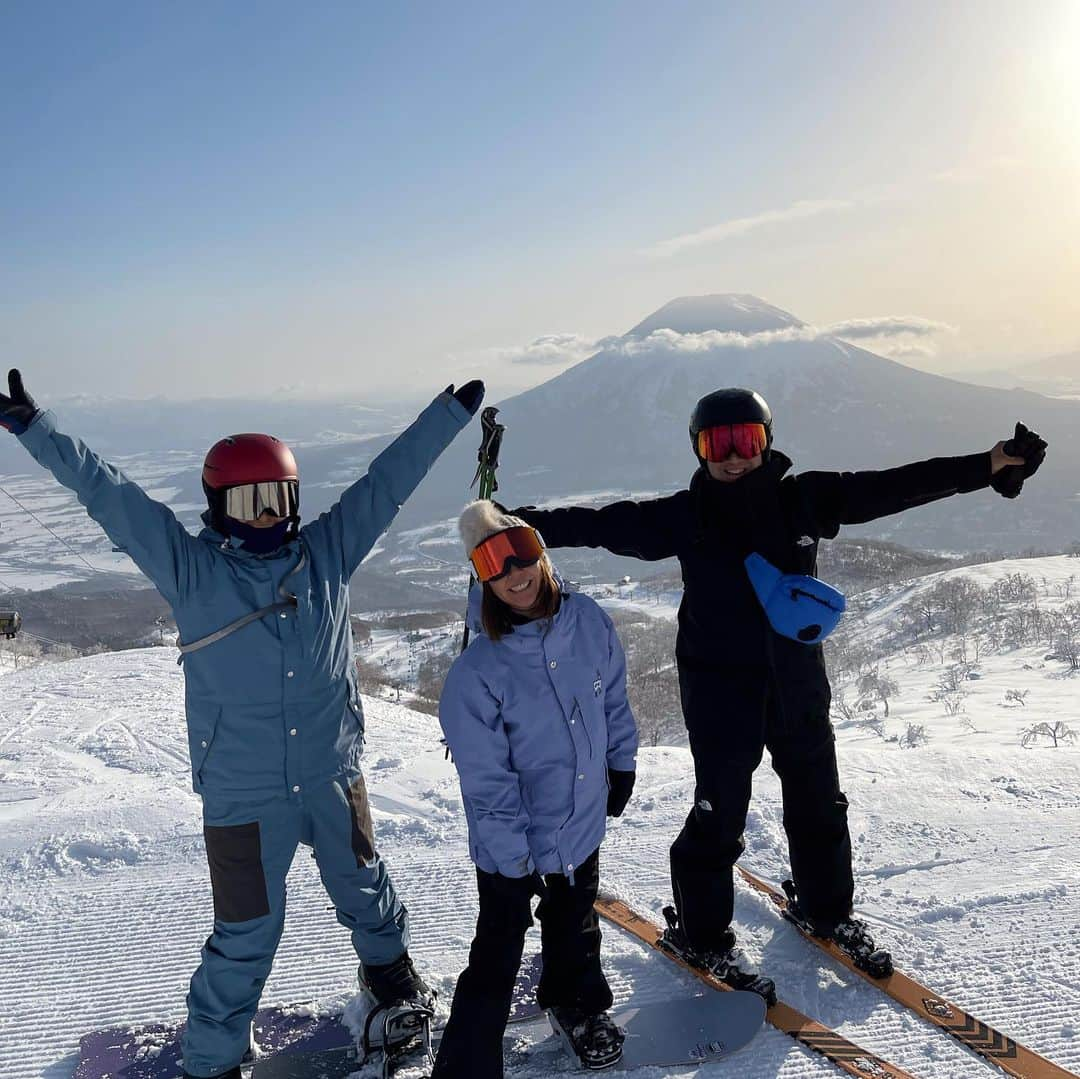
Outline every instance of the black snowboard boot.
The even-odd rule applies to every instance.
[[[891,956],[886,950],[877,948],[865,922],[850,916],[837,920],[825,920],[811,918],[800,905],[793,880],[784,880],[781,885],[788,898],[786,916],[806,931],[831,941],[854,962],[855,966],[875,978],[886,978],[894,972]]]
[[[692,966],[705,970],[734,989],[754,992],[763,997],[770,1008],[777,1000],[774,981],[744,966],[745,958],[737,947],[735,933],[730,927],[723,931],[715,949],[697,950],[691,947],[679,923],[678,914],[674,907],[669,906],[662,909],[667,925],[659,945]]]
[[[549,1020],[553,1028],[563,1039],[584,1068],[591,1070],[600,1070],[613,1066],[621,1059],[625,1035],[608,1013],[586,1014],[577,1008],[556,1006],[548,1010]]]
[[[368,998],[371,1006],[365,1024],[362,1047],[366,1055],[375,1049],[384,1048],[388,1053],[403,1050],[420,1036],[428,1048],[430,1038],[430,1021],[433,1016],[437,994],[429,988],[416,971],[407,951],[396,960],[384,965],[362,964],[357,971],[361,990]]]

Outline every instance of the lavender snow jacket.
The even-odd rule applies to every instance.
[[[635,721],[627,701],[625,657],[610,617],[591,599],[578,593],[565,594],[555,618],[521,625],[496,643],[484,635],[479,617],[481,588],[474,588],[468,614],[478,636],[451,667],[441,697],[439,718],[458,771],[468,826],[471,857],[480,869],[510,877],[561,872],[573,880],[574,869],[599,847],[605,832],[608,787],[607,768],[634,771],[638,741]]]

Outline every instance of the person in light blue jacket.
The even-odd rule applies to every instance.
[[[478,636],[451,666],[440,701],[439,719],[458,771],[479,893],[479,915],[467,969],[461,974],[431,1079],[502,1079],[502,1040],[535,895],[540,897],[543,970],[536,995],[587,1067],[614,1065],[622,1053],[622,1035],[608,1013],[613,998],[600,965],[600,930],[593,906],[599,883],[598,855],[608,816],[620,816],[633,790],[638,742],[636,724],[627,701],[624,654],[610,618],[590,597],[564,592],[535,531],[488,500],[471,503],[461,516],[460,531],[481,587],[471,590],[469,618]]]
[[[240,1079],[240,1063],[249,1050],[250,1026],[284,926],[286,875],[299,843],[311,847],[340,922],[351,930],[362,985],[388,1014],[387,1036],[407,1037],[416,1030],[407,1021],[430,1011],[434,996],[414,969],[408,953],[408,916],[377,853],[360,759],[365,725],[356,683],[348,602],[348,580],[434,462],[479,407],[484,387],[477,381],[439,395],[324,515],[299,528],[299,476],[290,449],[271,435],[245,434],[222,439],[207,455],[202,477],[209,504],[199,536],[190,535],[170,510],[77,440],[58,431],[52,413],[39,410],[13,369],[7,395],[0,394],[0,421],[83,505],[118,547],[126,551],[172,607],[181,638],[193,787],[203,800],[204,833],[214,901],[214,927],[190,986],[183,1052],[185,1077]],[[394,1013],[403,1019],[399,1030],[389,1020]]]

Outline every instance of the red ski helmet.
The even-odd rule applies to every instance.
[[[286,444],[271,435],[256,433],[242,433],[228,436],[214,444],[208,452],[203,465],[202,479],[206,487],[217,490],[244,484],[272,481],[298,481],[298,470],[293,453]]]
[[[228,436],[214,444],[206,455],[202,472],[202,485],[208,500],[212,524],[221,531],[228,533],[227,516],[225,512],[225,493],[228,489],[244,485],[273,482],[291,483],[296,489],[295,506],[299,504],[298,486],[299,482],[298,469],[293,453],[285,443],[273,436],[259,433],[243,433]],[[299,516],[292,518],[293,524],[289,534],[296,532]]]

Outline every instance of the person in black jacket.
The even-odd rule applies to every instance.
[[[677,919],[669,929],[670,938],[731,983],[760,990],[734,964],[732,867],[744,849],[742,835],[751,793],[751,778],[767,746],[782,786],[784,821],[799,912],[815,929],[857,955],[875,951],[864,924],[852,918],[853,880],[846,798],[840,788],[829,710],[831,694],[820,643],[806,644],[773,631],[744,568],[744,559],[754,551],[785,573],[815,574],[818,540],[834,538],[842,525],[862,523],[943,498],[992,486],[1005,497],[1014,497],[1045,456],[1046,443],[1019,423],[1013,438],[987,452],[928,460],[882,471],[791,473],[792,461],[772,447],[772,414],[761,395],[746,389],[722,389],[700,399],[691,417],[690,437],[699,465],[687,489],[657,500],[619,502],[597,509],[573,507],[542,511],[526,507],[511,511],[540,531],[548,547],[589,546],[648,560],[678,557],[684,582],[676,645],[681,699],[696,775],[695,804],[669,853]]]

